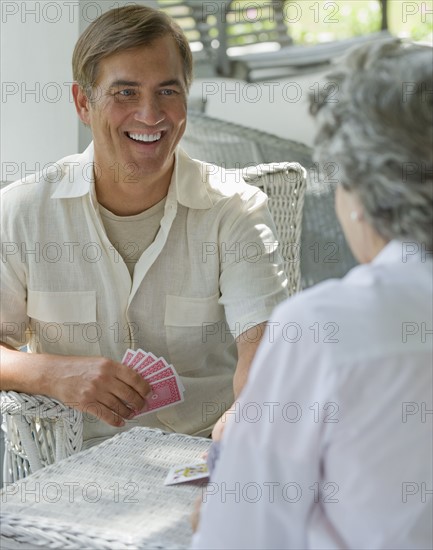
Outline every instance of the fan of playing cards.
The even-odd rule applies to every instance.
[[[128,348],[122,360],[123,364],[131,368],[139,374],[148,382],[151,388],[152,392],[147,398],[145,407],[141,411],[137,411],[134,418],[183,402],[185,389],[179,376],[173,366],[169,364],[161,357],[158,358],[154,355],[141,349],[135,351]]]

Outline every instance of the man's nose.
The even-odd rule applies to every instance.
[[[159,102],[157,97],[153,96],[147,96],[142,98],[137,106],[135,113],[135,118],[136,120],[149,126],[155,126],[164,120],[165,114]]]

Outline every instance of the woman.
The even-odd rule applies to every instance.
[[[336,211],[348,242],[360,264],[343,279],[327,281],[285,302],[276,309],[254,360],[248,383],[226,425],[221,446],[221,455],[206,493],[198,531],[194,538],[193,548],[310,548],[432,548],[432,251],[432,162],[433,120],[431,48],[390,40],[366,45],[351,53],[310,108],[317,121],[316,152],[319,163],[338,162],[340,183],[336,191]]]

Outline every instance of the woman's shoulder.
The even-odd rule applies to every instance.
[[[271,319],[275,326],[290,327],[282,330],[281,334],[294,334],[294,330],[301,334],[304,342],[311,341],[324,344],[336,344],[342,357],[347,354],[352,358],[354,354],[377,356],[397,352],[415,351],[420,343],[417,339],[404,338],[405,334],[415,330],[421,331],[423,326],[431,328],[432,309],[431,300],[425,298],[431,295],[431,261],[430,264],[414,264],[405,266],[386,264],[377,265],[373,263],[360,265],[354,268],[342,279],[330,279],[304,291],[280,304]],[[330,350],[336,346],[314,346],[317,352],[324,353],[324,349]]]

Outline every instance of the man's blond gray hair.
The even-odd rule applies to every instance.
[[[110,10],[93,21],[80,37],[74,49],[72,63],[74,79],[90,97],[98,76],[99,61],[109,56],[129,49],[152,44],[156,39],[167,36],[171,36],[177,45],[183,64],[183,74],[187,92],[192,82],[193,62],[191,50],[186,36],[175,20],[163,12],[146,6],[132,5]]]
[[[364,45],[349,53],[335,71],[327,76],[328,85],[323,86],[319,97],[312,94],[310,98],[310,111],[316,119],[315,156],[320,166],[327,162],[335,162],[338,169],[337,179],[344,188],[355,193],[362,203],[367,221],[386,239],[414,239],[432,249],[433,199],[433,81],[432,71],[433,51],[431,47],[402,42],[396,38]]]

